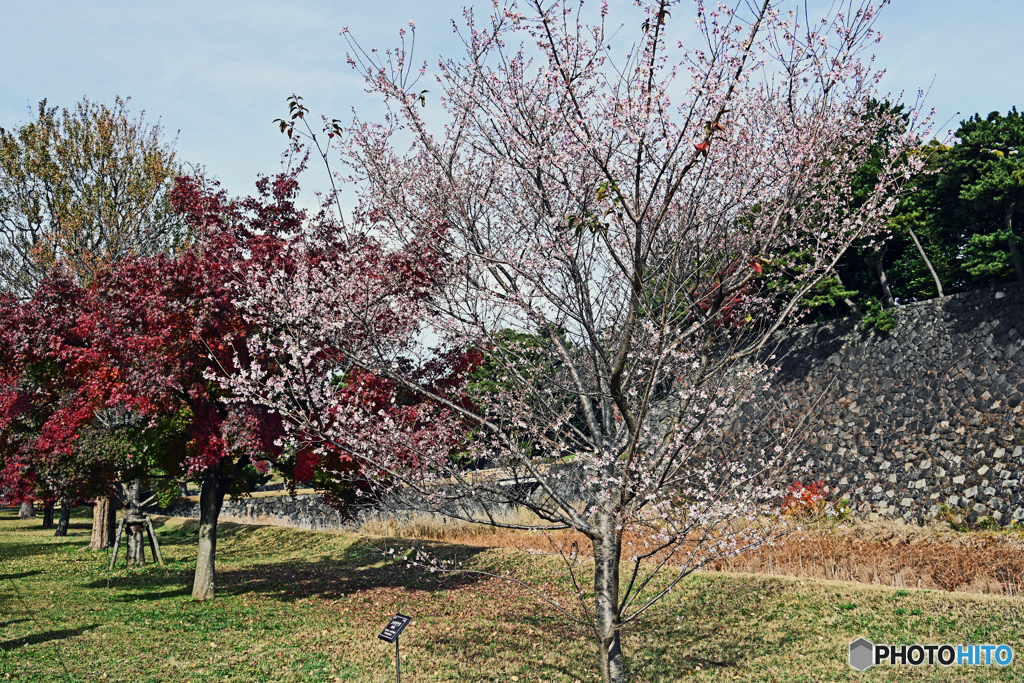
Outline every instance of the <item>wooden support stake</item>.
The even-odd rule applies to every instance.
[[[123,530],[126,521],[126,517],[122,517],[120,521],[116,532],[113,550],[111,554],[110,562],[108,567],[108,571],[112,570],[114,567],[118,553]]]
[[[161,567],[165,566],[154,529],[151,519],[146,516],[146,523],[150,541],[153,552]]]

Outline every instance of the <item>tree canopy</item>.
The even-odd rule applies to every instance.
[[[836,269],[847,289],[811,303],[818,305],[815,314],[819,319],[856,312],[866,312],[875,305],[883,308],[1011,281],[1024,282],[1024,271],[1018,245],[1024,234],[1021,228],[1021,200],[1024,189],[1024,168],[1020,151],[1024,141],[1023,117],[1015,108],[1004,115],[994,111],[985,117],[977,114],[960,122],[952,144],[946,145],[934,140],[912,151],[924,161],[881,235],[850,250],[839,262]],[[870,178],[873,166],[869,161],[857,174]],[[850,302],[859,310],[851,312]]]
[[[125,99],[117,98],[112,107],[84,99],[72,109],[58,109],[40,101],[36,120],[8,129],[0,128],[0,289],[26,299],[52,269],[60,264],[75,281],[84,284],[110,264],[124,258],[172,251],[185,245],[189,238],[183,222],[169,207],[168,195],[180,168],[171,142],[166,141],[160,123],[149,124],[142,115],[132,119]]]

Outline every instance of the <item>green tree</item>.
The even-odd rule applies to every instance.
[[[911,192],[901,199],[899,207],[890,220],[891,240],[886,246],[890,256],[888,262],[894,296],[902,302],[918,301],[944,296],[951,290],[963,289],[965,284],[959,271],[960,235],[954,230],[957,223],[949,218],[958,200],[946,191],[945,174],[951,148],[933,140],[915,152],[926,157],[926,168],[911,182]]]
[[[946,145],[934,140],[911,153],[926,157],[924,169],[916,175],[891,218],[884,239],[873,238],[851,248],[836,266],[837,278],[815,298],[808,299],[818,320],[861,310],[869,318],[900,303],[924,300],[1015,278],[1024,282],[1024,263],[1018,246],[1023,236],[1020,211],[1024,210],[1024,160],[1020,157],[1024,139],[1024,116],[1014,108],[1004,116],[995,111],[983,119],[979,114],[961,122],[954,145]],[[855,175],[854,187],[869,187],[876,171],[873,162],[876,153],[884,149],[886,131],[881,131],[871,153]],[[886,108],[884,101],[875,106]]]
[[[174,143],[165,141],[160,123],[148,124],[142,114],[132,119],[127,108],[128,100],[117,97],[112,108],[84,99],[71,110],[48,107],[45,99],[39,104],[37,119],[9,130],[0,127],[0,291],[8,291],[23,299],[29,297],[43,277],[54,267],[61,264],[84,285],[103,267],[130,256],[153,254],[182,247],[189,239],[183,221],[170,210],[167,195],[180,168],[175,156]]]
[[[895,306],[897,299],[908,302],[944,295],[943,283],[947,278],[947,241],[933,218],[935,214],[935,179],[942,166],[943,154],[946,148],[934,141],[912,152],[925,158],[925,167],[908,186],[888,224],[886,233],[866,240],[847,252],[836,269],[848,287],[854,290],[858,304],[848,303],[856,311],[885,310]],[[894,106],[886,101],[870,102],[867,117],[890,113],[896,114],[895,123],[880,130],[865,160],[853,178],[854,202],[858,203],[874,185],[880,168],[879,161],[889,148],[890,141],[910,124],[909,114],[902,105]]]
[[[1004,116],[992,111],[984,120],[978,114],[961,123],[956,135],[960,142],[951,150],[948,169],[942,180],[947,192],[956,192],[960,204],[956,213],[963,227],[964,268],[970,275],[995,281],[1013,276],[1019,281],[1024,281],[1024,264],[1017,245],[1022,236],[1019,214],[1024,207],[1024,160],[1020,153],[1024,145],[1024,116],[1014,108]]]

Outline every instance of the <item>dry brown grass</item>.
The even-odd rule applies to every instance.
[[[941,526],[923,528],[889,522],[868,524],[853,524],[843,528],[823,528],[790,535],[784,543],[718,562],[715,569],[831,579],[902,588],[923,588],[965,592],[1021,595],[1024,590],[1024,539],[1019,535],[989,532],[952,533]]]
[[[707,568],[724,571],[837,580],[899,588],[921,588],[974,593],[1024,595],[1024,535],[1001,532],[954,532],[943,526],[920,528],[893,521],[842,525],[815,524],[790,534],[775,544],[711,563]],[[414,518],[405,523],[391,522],[378,528],[363,528],[366,533],[483,547],[503,547],[551,553],[569,550],[575,542],[579,553],[585,556],[591,554],[590,542],[581,534],[571,531],[559,531],[540,534],[429,518]],[[505,521],[527,524],[538,521],[525,513]]]

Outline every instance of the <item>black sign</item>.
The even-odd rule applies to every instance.
[[[411,622],[412,618],[401,614],[396,614],[378,636],[379,639],[386,641],[390,643],[395,642],[406,626]]]

